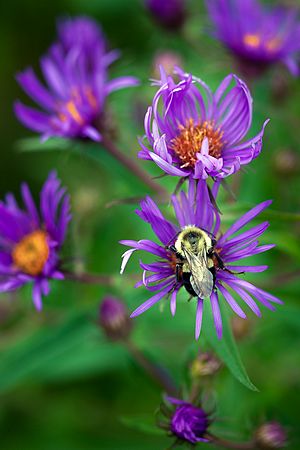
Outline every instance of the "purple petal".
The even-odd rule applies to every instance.
[[[258,215],[272,203],[272,200],[268,200],[261,203],[253,208],[245,214],[232,225],[223,235],[220,239],[218,243],[218,245],[222,246],[224,244],[225,240],[235,233]]]
[[[125,77],[120,77],[107,82],[105,88],[105,95],[109,95],[111,92],[128,87],[137,86],[141,83],[140,82],[137,78],[130,76],[123,76]]]
[[[170,284],[164,289],[160,292],[156,294],[141,305],[130,315],[131,318],[135,317],[145,312],[146,311],[163,298],[170,290],[172,288],[173,282]]]
[[[14,106],[14,110],[17,117],[25,126],[37,132],[45,132],[49,130],[49,116],[46,114],[38,111],[38,110],[28,107],[24,105],[20,102],[15,102]]]
[[[232,296],[222,284],[218,283],[217,286],[223,295],[225,299],[233,311],[240,317],[244,319],[246,319],[247,316],[246,315]]]
[[[203,307],[203,299],[198,298],[197,304],[196,317],[195,335],[195,339],[198,340],[200,335],[202,325]]]
[[[222,339],[222,321],[219,304],[217,292],[213,291],[210,298],[213,317],[217,334],[218,339]]]

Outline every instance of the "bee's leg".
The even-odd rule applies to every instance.
[[[226,269],[222,260],[217,252],[213,252],[213,256],[216,258],[218,265],[218,267],[222,270],[226,270]]]
[[[176,280],[178,283],[182,282],[182,265],[180,264],[176,264],[176,270],[175,274],[176,276]]]

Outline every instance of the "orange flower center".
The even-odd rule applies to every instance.
[[[34,276],[39,275],[42,271],[48,259],[49,255],[49,247],[47,241],[47,233],[41,230],[37,230],[27,235],[19,242],[15,246],[12,253],[12,257],[14,265],[23,272],[30,275]]]
[[[268,40],[262,42],[262,38],[260,34],[252,34],[248,33],[243,36],[243,43],[248,47],[253,48],[251,49],[256,49],[260,47],[264,47],[267,52],[271,53],[276,51],[281,47],[282,43],[282,39],[278,36]]]
[[[261,38],[259,34],[252,34],[248,33],[244,35],[243,40],[244,44],[249,47],[253,48],[257,48],[260,46],[261,42]]]
[[[93,110],[97,112],[98,103],[96,98],[92,90],[89,86],[85,86],[83,90],[83,95],[79,92],[78,88],[75,87],[71,89],[71,99],[62,105],[69,114],[69,115],[78,125],[82,126],[85,122],[78,108],[84,103],[82,102],[87,101]],[[59,119],[63,122],[65,122],[69,119],[65,112],[58,111],[58,115]]]
[[[206,121],[198,125],[194,125],[193,118],[187,121],[187,126],[179,125],[179,135],[171,140],[170,145],[171,148],[179,158],[182,163],[181,168],[189,167],[193,168],[197,161],[197,153],[201,152],[202,143],[205,138],[208,138],[209,151],[209,155],[215,158],[219,159],[222,153],[223,143],[222,139],[223,133],[220,128],[215,129],[213,121]]]

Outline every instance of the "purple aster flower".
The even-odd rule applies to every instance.
[[[181,28],[185,21],[186,17],[186,4],[185,0],[163,0],[165,1],[157,0],[146,0],[145,2],[146,6],[152,14],[159,24],[168,29],[172,30],[176,30]]]
[[[271,421],[273,422],[268,422],[264,424],[259,427],[255,434],[255,442],[258,448],[263,450],[280,449],[287,445],[287,435],[285,430],[280,423],[275,421]]]
[[[112,92],[125,87],[137,85],[139,80],[131,76],[116,78],[112,80],[107,79],[108,66],[118,57],[118,51],[106,52],[106,43],[101,30],[93,20],[83,17],[74,18],[58,23],[58,31],[59,39],[41,59],[41,68],[48,87],[40,83],[30,67],[16,76],[21,87],[39,106],[41,110],[26,106],[19,101],[15,102],[15,112],[19,120],[27,127],[41,134],[44,140],[52,136],[72,138],[88,138],[97,141],[101,140],[100,128],[103,117],[106,97]]]
[[[140,158],[153,161],[166,173],[174,176],[185,177],[191,176],[196,179],[205,179],[210,176],[216,178],[224,178],[239,170],[241,166],[249,163],[260,154],[262,147],[262,139],[266,122],[257,136],[248,140],[244,140],[252,122],[252,99],[249,90],[244,82],[235,75],[228,75],[221,83],[215,93],[201,80],[183,72],[178,67],[175,73],[179,79],[178,83],[161,69],[161,80],[154,83],[159,85],[159,89],[154,97],[152,106],[148,108],[145,118],[145,132],[149,147],[144,142],[140,141],[142,149],[139,153]]]
[[[207,0],[207,6],[211,19],[215,26],[215,36],[225,44],[230,50],[235,55],[243,62],[249,63],[260,68],[264,68],[276,62],[280,61],[284,63],[293,75],[299,75],[300,35],[300,23],[297,16],[297,10],[291,8],[275,7],[267,9],[256,0]]]
[[[66,235],[68,224],[71,218],[70,213],[70,199],[55,172],[51,172],[40,193],[40,207],[38,211],[27,184],[22,184],[21,191],[24,209],[20,208],[12,194],[7,194],[5,202],[0,202],[0,292],[13,291],[28,283],[33,283],[32,299],[37,310],[42,310],[42,295],[48,295],[50,291],[49,279],[63,279],[64,275],[59,269],[60,261],[59,254]]]
[[[269,222],[264,222],[236,235],[272,202],[266,201],[256,206],[234,223],[223,235],[220,231],[220,217],[210,202],[206,183],[203,181],[199,183],[195,191],[195,183],[190,182],[188,194],[181,192],[179,196],[172,195],[172,201],[177,220],[177,225],[172,223],[164,217],[152,199],[148,197],[141,203],[141,210],[136,211],[142,220],[150,224],[161,244],[148,240],[135,241],[131,240],[122,240],[121,244],[132,247],[123,254],[123,260],[121,268],[122,274],[131,255],[137,250],[142,250],[152,254],[159,259],[148,265],[140,261],[140,267],[144,270],[142,279],[135,287],[144,286],[154,294],[132,313],[130,317],[134,317],[146,311],[165,297],[169,298],[171,313],[175,314],[177,293],[184,285],[192,297],[197,297],[195,339],[199,337],[201,329],[204,297],[209,297],[218,338],[222,338],[222,322],[219,303],[222,294],[222,301],[228,303],[232,310],[239,316],[245,319],[246,315],[232,295],[231,291],[235,292],[241,299],[258,317],[262,316],[257,302],[274,311],[273,303],[282,304],[281,300],[244,280],[238,273],[264,272],[268,267],[264,265],[255,266],[249,265],[241,265],[240,260],[271,249],[273,245],[259,245],[258,238],[269,226]],[[182,254],[178,254],[177,237],[184,230],[189,231],[192,240],[195,230],[199,235],[199,229],[205,232],[211,245],[205,244],[207,251],[204,255],[206,262],[205,278],[210,284],[210,290],[203,281],[203,291],[205,295],[196,295],[195,289],[195,283],[188,283],[187,276],[191,277],[191,273],[182,273],[183,265],[188,260],[182,258]],[[212,194],[216,197],[218,184],[214,184]]]
[[[173,406],[170,408],[164,403],[161,408],[168,420],[167,424],[163,426],[165,428],[180,441],[192,444],[196,444],[199,442],[208,442],[206,435],[207,430],[211,422],[207,413],[201,408],[185,401],[167,396],[166,401]]]

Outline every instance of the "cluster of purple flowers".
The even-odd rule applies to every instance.
[[[152,161],[167,175],[177,177],[180,185],[186,180],[187,189],[171,195],[173,220],[167,219],[151,197],[146,196],[136,213],[142,220],[150,225],[158,239],[122,240],[121,244],[130,247],[123,255],[121,274],[132,254],[138,250],[151,254],[155,259],[152,263],[139,262],[144,275],[135,287],[145,287],[151,294],[150,298],[136,308],[131,317],[140,315],[159,302],[169,300],[171,313],[175,316],[178,292],[186,290],[186,299],[194,296],[196,314],[195,337],[199,339],[205,301],[210,305],[218,339],[222,338],[221,304],[227,304],[235,314],[246,320],[245,304],[260,318],[261,312],[258,303],[273,311],[281,300],[244,279],[244,274],[264,272],[268,266],[248,263],[248,258],[272,249],[273,245],[260,244],[259,239],[269,226],[267,220],[252,226],[253,221],[270,205],[271,201],[265,201],[253,207],[224,231],[222,217],[217,207],[220,186],[223,179],[234,174],[257,158],[262,150],[266,119],[255,136],[249,137],[248,133],[252,125],[253,101],[247,84],[235,74],[226,75],[214,93],[203,80],[176,67],[172,76],[161,67],[159,80],[152,81],[157,90],[145,115],[145,135],[140,141],[139,159]],[[101,141],[103,135],[106,97],[113,91],[138,84],[138,80],[131,75],[109,80],[108,68],[119,56],[118,50],[108,51],[106,41],[99,26],[91,19],[81,17],[58,22],[56,41],[41,59],[41,70],[47,85],[40,83],[31,67],[18,74],[17,81],[28,96],[38,104],[39,110],[16,101],[15,112],[19,120],[27,127],[40,134],[43,141],[53,136]],[[11,193],[0,204],[0,292],[13,291],[28,283],[33,285],[33,301],[37,311],[42,309],[42,297],[50,292],[50,279],[63,279],[65,275],[60,254],[71,218],[69,197],[54,171],[50,173],[40,193],[40,206],[36,206],[27,184],[22,184],[21,193],[24,206],[20,207]],[[300,51],[300,28],[295,10],[278,9],[266,10],[255,0],[208,0],[207,4],[210,16],[215,25],[215,36],[224,43],[239,60],[261,67],[266,67],[278,61],[284,62],[295,76],[299,73],[298,62]],[[172,405],[168,427],[170,432],[180,440],[195,444],[209,440],[207,430],[211,421],[203,409],[184,401],[169,397],[168,402]],[[132,326],[125,307],[111,296],[102,303],[100,324],[109,338],[115,340],[127,340]],[[179,0],[163,1],[147,0],[146,5],[163,25],[172,29],[181,28],[186,17],[185,2]],[[189,249],[177,239],[187,232],[192,243]],[[201,250],[195,240],[200,232],[202,242]],[[269,428],[262,436],[271,437]]]
[[[281,62],[287,66],[293,76],[299,76],[300,50],[300,25],[298,12],[296,8],[280,7],[267,8],[255,0],[206,0],[207,7],[212,21],[215,27],[214,34],[240,61],[259,69],[263,69],[277,62]]]
[[[47,88],[39,81],[30,67],[16,76],[21,88],[40,106],[41,110],[26,106],[19,101],[15,103],[15,112],[20,121],[27,127],[40,134],[44,140],[52,136],[56,136],[72,138],[87,138],[97,141],[101,140],[101,122],[103,117],[106,98],[111,92],[125,87],[138,85],[138,80],[131,76],[116,78],[111,80],[107,80],[107,71],[110,64],[118,58],[119,52],[115,50],[107,52],[106,47],[106,42],[101,30],[93,20],[83,17],[69,19],[58,23],[58,40],[41,59],[41,69],[47,84]]]

